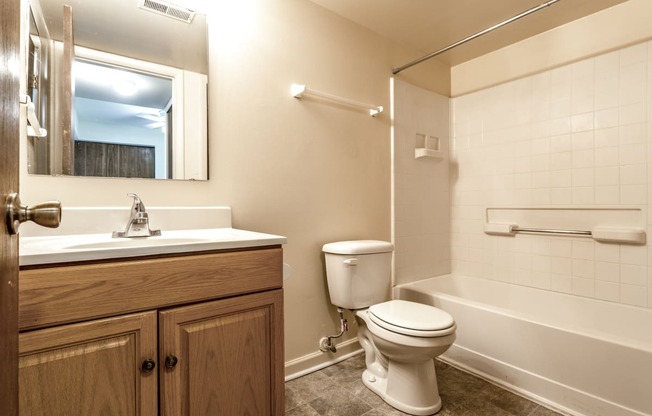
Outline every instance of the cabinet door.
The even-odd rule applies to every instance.
[[[157,414],[157,371],[143,372],[142,367],[144,360],[157,358],[156,311],[148,312],[86,322],[21,333],[19,337],[19,415],[75,416],[102,415],[134,415],[153,416]]]
[[[163,415],[203,416],[208,415],[235,416],[251,416],[282,415],[284,411],[283,315],[282,290],[274,290],[255,294],[236,297],[162,311],[159,316],[160,348],[161,365],[160,369],[161,407]],[[163,364],[166,358],[173,356],[177,359],[175,366]]]

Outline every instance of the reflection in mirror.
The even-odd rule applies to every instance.
[[[48,111],[49,105],[48,101],[50,85],[49,75],[50,71],[50,63],[49,59],[50,45],[47,38],[40,36],[34,14],[29,13],[29,36],[27,40],[26,85],[25,93],[30,99],[34,106],[34,114],[47,131],[49,116]],[[31,128],[30,133],[31,152],[30,156],[33,161],[34,173],[45,174],[50,173],[47,133],[37,134]]]
[[[167,121],[172,114],[172,80],[152,74],[134,72],[128,68],[107,66],[99,62],[76,59],[73,70],[75,82],[74,104],[76,120],[76,136],[74,146],[74,174],[80,176],[98,176],[154,178],[172,178],[172,172],[167,169],[168,161],[166,156],[168,147],[167,137],[172,137],[168,128],[173,125]],[[106,155],[116,155],[110,158]]]
[[[67,78],[62,69],[63,0],[30,0],[31,16],[30,31],[36,32],[41,44],[47,43],[48,57],[53,63],[47,71],[50,87],[39,92],[41,102],[50,103],[45,120],[49,120],[47,138],[28,137],[28,173],[59,174],[70,171],[77,176],[132,177],[207,180],[207,32],[205,16],[177,6],[163,10],[170,4],[162,1],[124,0],[65,0],[72,7],[75,59],[71,76],[74,81],[74,92],[66,91],[59,80]],[[73,143],[68,146],[59,121],[65,117],[62,97],[73,93]],[[63,153],[68,147],[72,148],[72,162],[66,163]],[[155,10],[143,8],[143,4],[155,6]]]

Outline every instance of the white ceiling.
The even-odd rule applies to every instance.
[[[63,4],[69,5],[72,9],[75,45],[168,66],[205,74],[208,74],[207,43],[207,24],[205,15],[197,13],[190,24],[168,18],[139,7],[139,0],[30,0],[35,14],[42,14],[51,39],[62,40]]]
[[[385,37],[405,44],[426,55],[499,23],[529,9],[547,2],[543,0],[309,0]],[[453,66],[500,48],[625,1],[626,0],[561,0],[539,11],[458,47],[435,58],[448,65]]]

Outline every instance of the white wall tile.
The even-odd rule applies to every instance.
[[[543,289],[551,289],[551,273],[532,271],[532,286]]]
[[[621,106],[645,101],[646,97],[646,86],[647,66],[646,61],[634,64],[620,67],[620,77],[619,100]]]
[[[570,169],[572,166],[572,154],[570,151],[568,152],[552,153],[550,159],[550,170],[557,170]]]
[[[565,257],[551,257],[550,262],[550,269],[551,273],[555,274],[564,275],[572,275],[572,259]]]
[[[646,121],[647,111],[646,102],[637,102],[637,103],[621,105],[619,108],[619,115],[620,125],[625,125],[638,123],[642,123]]]
[[[595,176],[595,184],[599,186],[610,185],[620,185],[620,169],[618,165],[615,166],[596,167],[594,172]]]
[[[551,290],[566,293],[572,293],[572,279],[570,276],[566,275],[551,274]]]
[[[628,165],[620,166],[620,183],[625,185],[647,184],[647,164],[637,164],[635,165]]]
[[[620,186],[610,185],[612,186],[595,186],[595,204],[602,205],[617,205],[620,201]]]
[[[620,190],[620,203],[627,205],[641,205],[647,203],[647,185],[621,185]]]
[[[624,284],[620,284],[620,293],[621,297],[620,300],[622,303],[637,306],[646,306],[648,302],[645,287]]]
[[[572,169],[566,169],[564,170],[554,170],[550,172],[550,186],[555,188],[566,187],[572,187]]]
[[[619,124],[619,109],[617,108],[618,102],[617,94],[616,93],[615,104],[610,107],[612,108],[600,109],[596,109],[594,116],[594,125],[595,129],[601,129],[617,127]]]
[[[581,187],[592,186],[595,184],[594,177],[594,168],[580,168],[576,169],[572,169],[572,187]]]
[[[620,245],[601,243],[596,243],[594,247],[595,247],[595,255],[596,259],[606,262],[619,263],[620,261]]]
[[[571,121],[571,133],[586,132],[590,132],[592,138],[592,131],[594,128],[594,112],[586,112],[588,113],[579,114],[572,116]],[[592,147],[592,141],[591,143],[589,147]]]
[[[647,267],[643,266],[632,265],[626,264],[621,264],[620,269],[620,283],[625,284],[643,286],[643,287],[647,286]]]
[[[647,266],[648,262],[648,249],[646,246],[624,245],[620,245],[620,262],[626,264],[643,266]]]
[[[596,280],[615,283],[620,283],[620,265],[617,263],[612,263],[600,261],[596,261],[595,268],[595,276]]]
[[[647,163],[647,151],[646,147],[644,143],[636,143],[634,144],[622,144],[619,149],[620,163],[622,165],[636,164]]]
[[[593,240],[589,241],[574,240],[572,243],[572,259],[591,260],[595,260],[595,249]]]
[[[595,297],[595,280],[591,279],[583,278],[573,277],[572,282],[572,293],[579,296],[590,297]]]
[[[594,167],[594,149],[586,149],[584,150],[577,150],[572,152],[572,168],[577,168]]]
[[[455,232],[451,240],[454,270],[503,281],[582,296],[652,308],[652,239],[648,237],[649,247],[598,243],[586,239],[521,236],[514,238],[480,238],[486,207],[639,207],[650,213],[645,221],[652,234],[652,210],[647,201],[652,197],[652,146],[647,146],[652,134],[652,42],[636,45],[452,99],[454,125],[460,120],[467,125],[452,128],[463,137],[462,151],[456,151],[454,158],[458,176],[451,176],[452,227]],[[476,207],[477,218],[469,218],[470,207]],[[475,139],[468,139],[471,129]],[[470,240],[462,235],[476,235]],[[412,199],[420,200],[418,192]]]
[[[595,157],[594,162],[594,166],[598,167],[609,166],[618,166],[620,163],[619,150],[619,146],[612,146],[608,147],[595,148],[594,152]]]
[[[602,128],[596,129],[594,133],[594,141],[596,148],[618,146],[619,142],[619,127],[615,126],[616,127]]]
[[[600,110],[611,109],[619,105],[619,86],[618,79],[620,70],[616,69],[615,70],[607,71],[595,75],[595,110]],[[618,114],[616,110],[616,115]]]
[[[588,279],[594,279],[595,275],[595,262],[590,260],[576,259],[572,259],[572,273],[573,277],[578,277]]]
[[[595,298],[615,302],[620,302],[620,285],[616,283],[600,281],[595,281]]]
[[[595,203],[595,191],[593,187],[574,187],[572,190],[572,204],[577,205],[591,205]]]

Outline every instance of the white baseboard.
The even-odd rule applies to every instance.
[[[326,353],[319,351],[303,356],[285,363],[285,382],[327,367],[347,359],[363,352],[357,337],[337,344],[337,353]]]

